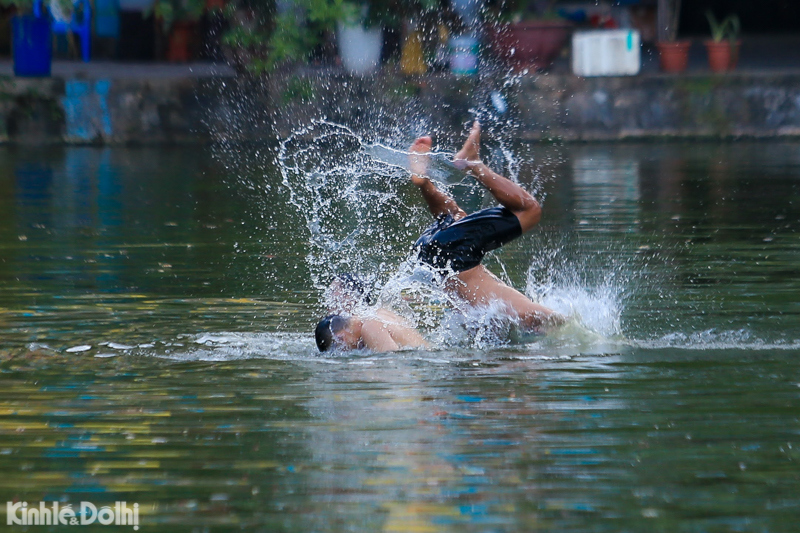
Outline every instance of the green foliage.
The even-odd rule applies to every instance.
[[[727,38],[729,41],[734,42],[739,38],[741,28],[740,21],[737,15],[730,15],[720,21],[717,20],[711,10],[706,10],[706,18],[708,19],[712,35],[713,42],[721,42]]]
[[[277,15],[274,3],[270,1],[244,1],[230,3],[224,13],[231,22],[231,28],[223,37],[222,42],[244,58],[245,68],[256,75],[274,69],[279,65],[305,59],[311,50],[320,43],[321,36],[324,32],[332,30],[342,13],[344,0],[297,0],[293,9]]]
[[[298,4],[306,7],[308,20],[315,24],[317,24],[326,29],[332,28],[338,20],[343,18],[345,0],[299,0]]]
[[[320,42],[322,34],[333,29],[337,20],[342,16],[344,0],[295,0],[291,10],[278,14],[274,0],[235,0],[228,4],[223,13],[230,22],[230,28],[222,38],[222,42],[233,50],[236,56],[248,71],[257,74],[272,70],[280,65],[304,59]]]
[[[438,11],[442,0],[295,0],[288,11],[278,14],[275,0],[232,0],[223,12],[229,20],[231,29],[223,36],[223,43],[230,47],[236,57],[243,61],[247,70],[256,74],[270,71],[282,65],[305,60],[313,50],[323,44],[325,39],[335,30],[337,23],[360,24],[369,27],[399,28],[404,18],[425,16]],[[167,2],[180,0],[160,0]]]
[[[206,0],[156,0],[152,7],[152,11],[161,22],[165,32],[168,32],[174,23],[180,21],[196,21],[201,17],[205,9]]]
[[[345,2],[343,6],[342,20],[346,25],[353,26],[364,24],[363,15],[364,8],[361,5],[351,2]]]
[[[298,102],[309,102],[313,100],[316,93],[312,82],[307,79],[295,76],[290,79],[281,95],[281,101],[285,104],[295,101]]]
[[[279,64],[304,58],[308,52],[318,41],[317,35],[300,26],[291,14],[283,14],[276,20],[276,26],[267,41],[267,45],[269,53],[263,66],[266,70],[270,70]]]

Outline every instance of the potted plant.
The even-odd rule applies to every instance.
[[[721,21],[717,21],[711,10],[707,10],[706,15],[711,29],[712,39],[705,41],[710,69],[714,72],[725,72],[734,69],[738,61],[738,57],[740,45],[739,35],[740,31],[740,22],[738,16],[734,15],[730,15]]]
[[[339,53],[343,66],[349,72],[362,75],[375,71],[379,66],[383,41],[382,30],[379,19],[373,5],[366,3],[344,2],[337,25],[336,34]]]
[[[191,58],[191,47],[197,28],[197,23],[205,10],[206,0],[156,0],[153,6],[153,11],[157,19],[161,21],[162,29],[168,36],[168,43],[166,56],[168,61],[177,62],[188,62]]]
[[[313,42],[309,31],[300,21],[300,15],[293,9],[282,10],[275,14],[254,8],[262,4],[254,4],[252,9],[245,0],[230,2],[223,13],[228,22],[228,29],[223,35],[221,40],[227,59],[238,72],[259,74],[273,70],[280,65],[294,61],[306,55]]]
[[[533,0],[528,2],[500,2],[494,11],[495,22],[488,26],[488,33],[492,49],[502,59],[516,70],[531,68],[538,70],[547,69],[559,54],[569,37],[572,29],[572,23],[558,16],[553,9],[556,0]]]
[[[15,76],[37,77],[42,76],[50,76],[52,59],[52,37],[49,16],[41,0],[0,0],[0,4],[5,7],[14,6],[16,13],[11,20],[13,66]]]
[[[439,0],[299,0],[271,2],[247,0],[230,0],[223,12],[229,23],[229,27],[222,39],[226,55],[238,70],[257,74],[267,72],[311,58],[329,57],[331,35],[338,33],[339,55],[346,69],[352,72],[365,73],[375,68],[381,58],[382,28],[398,29],[407,10],[421,2],[428,3]]]
[[[678,73],[686,70],[688,63],[688,53],[691,46],[691,40],[677,40],[678,25],[681,5],[681,0],[658,0],[657,24],[658,28],[658,39],[656,44],[659,51],[660,66],[662,71],[670,73]]]
[[[232,0],[223,11],[229,26],[222,39],[226,55],[237,70],[257,75],[307,59],[327,41],[327,36],[334,31],[337,23],[344,15],[344,0],[294,0],[290,2],[277,2],[277,10],[276,3],[247,0]]]

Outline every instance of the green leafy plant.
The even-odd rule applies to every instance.
[[[255,74],[271,71],[281,66],[306,60],[313,52],[324,45],[339,22],[362,25],[368,27],[399,28],[405,18],[419,19],[431,16],[439,11],[442,0],[294,0],[289,9],[279,10],[275,0],[231,0],[223,12],[228,20],[231,29],[227,31],[222,40],[237,67]]]
[[[347,3],[343,0],[302,0],[297,3],[306,8],[309,21],[326,28],[332,27],[337,21],[341,19],[345,11],[344,5]]]
[[[342,22],[348,25],[363,25],[367,27],[364,6],[353,2],[344,2],[341,19]]]
[[[309,102],[314,99],[316,92],[313,84],[309,79],[296,76],[293,76],[288,80],[284,89],[281,94],[281,100],[284,105],[292,102]]]
[[[324,35],[332,30],[344,11],[344,0],[296,0],[289,9],[284,10],[279,13],[274,0],[234,0],[228,4],[223,13],[229,21],[230,29],[223,35],[222,42],[228,47],[234,63],[241,69],[257,74],[272,70],[281,65],[307,58],[311,51],[321,43]]]
[[[202,15],[205,9],[206,0],[156,0],[152,7],[152,11],[160,21],[165,32],[168,32],[175,22],[184,21],[197,21]]]
[[[709,23],[713,41],[719,43],[726,39],[732,42],[738,41],[741,29],[740,20],[737,15],[730,15],[720,21],[718,21],[711,10],[706,10],[706,17]]]

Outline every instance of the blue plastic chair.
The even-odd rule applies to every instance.
[[[51,25],[53,33],[66,35],[71,32],[76,33],[80,38],[82,58],[84,62],[90,62],[91,20],[91,5],[90,0],[73,0],[74,8],[71,21],[65,22],[53,19]]]

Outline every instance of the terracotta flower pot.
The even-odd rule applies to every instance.
[[[659,56],[661,71],[669,73],[679,73],[686,70],[688,62],[688,53],[691,46],[691,41],[687,40],[679,41],[660,41],[656,44],[659,51]]]
[[[727,41],[717,42],[709,40],[705,42],[708,55],[709,66],[712,72],[725,72],[734,69],[738,63],[739,50],[740,46],[740,41],[733,42]]]
[[[569,37],[572,27],[569,22],[556,20],[544,20],[542,21],[529,21],[494,27],[490,30],[489,35],[492,48],[507,64],[518,70],[525,68],[533,68],[540,70],[549,67],[560,52]]]
[[[192,41],[197,24],[195,22],[183,21],[178,21],[173,24],[169,37],[167,55],[167,60],[171,62],[188,62],[191,58],[191,47]]]

